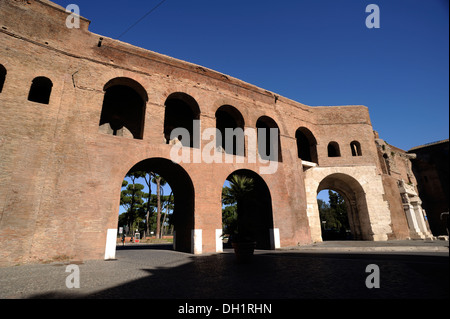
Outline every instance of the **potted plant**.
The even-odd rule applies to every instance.
[[[252,259],[256,245],[251,226],[251,216],[249,216],[249,210],[250,208],[248,204],[250,195],[254,188],[254,183],[253,179],[246,176],[234,175],[229,179],[230,187],[223,187],[222,200],[224,205],[235,205],[236,209],[235,219],[228,223],[227,228],[227,232],[230,236],[231,243],[238,261],[243,263],[248,262]]]

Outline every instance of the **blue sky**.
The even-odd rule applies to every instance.
[[[449,0],[295,0],[226,0],[167,0],[119,40],[141,47],[210,68],[240,79],[286,97],[311,106],[346,105],[366,105],[369,109],[373,128],[389,143],[405,150],[423,144],[448,138],[449,124]],[[73,2],[80,7],[81,15],[91,20],[90,31],[105,36],[116,38],[157,4],[161,0],[96,0],[54,0],[64,7]],[[380,9],[380,29],[368,29],[364,23],[368,15],[365,11],[366,5],[376,3]]]
[[[311,106],[344,105],[366,105],[369,109],[373,126],[388,143],[406,150],[421,144],[448,138],[449,124],[449,19],[448,0],[338,0],[279,0],[275,1],[259,0],[189,0],[167,0],[119,40],[141,47],[210,68]],[[56,0],[55,2],[65,7],[72,2],[80,7],[81,15],[91,20],[90,31],[113,38],[118,36],[157,4],[161,0],[102,0],[92,1]],[[365,24],[366,16],[365,8],[372,2],[380,7],[380,29],[368,29]]]

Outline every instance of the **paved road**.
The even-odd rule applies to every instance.
[[[117,261],[86,261],[79,264],[80,276],[80,288],[67,289],[66,284],[66,277],[72,274],[65,271],[67,264],[61,263],[42,265],[26,265],[4,268],[0,268],[0,298],[195,298],[209,299],[214,298],[252,298],[256,299],[315,298],[325,299],[344,298],[449,298],[449,259],[448,252],[424,252],[404,253],[392,251],[387,253],[375,252],[341,252],[323,249],[319,251],[308,250],[257,251],[251,264],[237,264],[231,249],[222,254],[205,256],[198,256],[162,249],[168,246],[152,246],[153,250],[146,246],[126,246],[117,250]],[[367,289],[365,280],[370,274],[365,272],[368,264],[376,264],[380,270],[380,288]]]

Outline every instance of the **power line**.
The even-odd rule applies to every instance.
[[[167,0],[163,0],[160,2],[150,10],[143,16],[133,24],[129,27],[116,38],[119,39],[129,31],[135,26],[149,15],[165,2]]]

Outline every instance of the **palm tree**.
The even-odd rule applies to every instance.
[[[246,176],[236,175],[232,175],[229,180],[230,184],[230,187],[227,186],[222,189],[222,203],[225,205],[236,205],[237,217],[236,224],[231,221],[228,227],[232,236],[236,237],[240,240],[251,240],[251,231],[248,225],[250,221],[246,213],[248,206],[244,204],[250,197],[251,192],[254,190],[254,182],[252,178]]]

